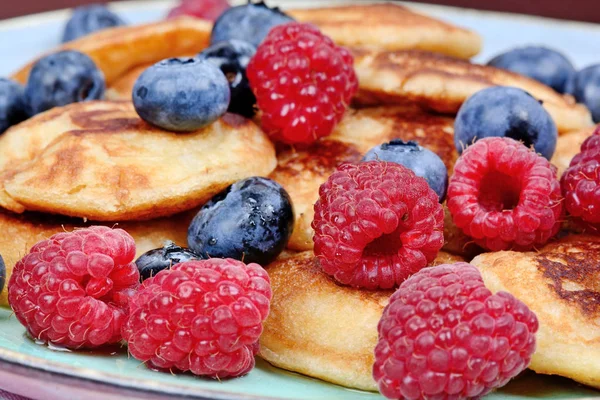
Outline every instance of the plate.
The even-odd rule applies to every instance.
[[[264,361],[257,360],[257,367],[248,375],[242,378],[220,382],[198,378],[191,375],[174,375],[149,370],[133,358],[129,358],[125,349],[116,349],[112,352],[66,352],[36,344],[25,335],[25,330],[9,310],[0,309],[0,387],[8,391],[36,399],[50,400],[81,399],[92,400],[145,399],[289,400],[312,399],[345,400],[377,400],[383,398],[377,394],[351,390],[272,367]],[[545,44],[563,51],[570,56],[576,66],[581,67],[600,60],[600,27],[590,24],[565,22],[503,14],[425,5],[410,5],[429,14],[475,30],[484,37],[485,51],[475,60],[482,61],[501,51],[527,42]],[[34,57],[54,47],[59,41],[68,11],[60,11],[0,21],[0,76],[6,76]],[[542,376],[527,372],[499,391],[487,396],[488,399],[577,399],[600,398],[599,392],[563,378]],[[160,19],[172,4],[164,1],[124,2],[112,6],[131,24]],[[271,1],[272,4],[298,7],[347,2],[343,1]]]

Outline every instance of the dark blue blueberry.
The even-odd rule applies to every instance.
[[[528,147],[534,146],[536,152],[549,160],[554,153],[557,141],[557,128],[551,117],[538,101],[526,92],[518,88],[497,86],[484,89],[471,95],[459,110],[454,125],[454,140],[457,151],[461,153],[466,146],[471,144],[476,140],[486,137],[509,137],[522,142]]]
[[[248,263],[255,262],[265,267],[276,258],[286,246],[294,227],[294,215],[289,194],[277,183],[267,178],[253,177],[237,182],[211,199],[208,203],[203,206],[191,223],[188,230],[188,246],[195,252],[205,257],[232,258]]]
[[[117,15],[108,9],[104,5],[98,4],[91,5],[76,7],[65,27],[62,40],[63,43],[74,40],[100,30],[118,26],[125,25],[125,22]]]
[[[256,53],[256,49],[252,44],[239,40],[233,39],[229,41],[216,43],[203,51],[197,57],[211,62],[215,65],[224,73],[229,83],[231,94],[231,99],[228,110],[230,112],[242,115],[249,118],[254,115],[256,99],[250,87],[246,74],[246,68],[252,56]]]
[[[5,78],[0,78],[0,135],[10,127],[23,121],[28,118],[28,114],[24,94],[24,88],[16,82]]]
[[[375,147],[368,151],[362,161],[380,161],[393,162],[404,166],[412,170],[416,175],[424,178],[432,189],[436,192],[441,202],[444,200],[448,182],[448,172],[445,165],[438,155],[431,151],[418,145],[416,141],[410,141],[406,142],[400,139],[394,139],[389,142]]]
[[[169,268],[175,264],[192,260],[198,260],[204,258],[194,253],[189,249],[180,247],[171,242],[167,242],[164,247],[151,250],[141,255],[135,262],[140,274],[141,282],[157,274],[161,271]]]
[[[249,42],[256,47],[261,43],[273,27],[285,23],[293,22],[295,20],[276,8],[270,8],[263,2],[257,3],[249,3],[244,5],[233,7],[224,12],[216,21],[213,27],[211,35],[211,44],[234,39],[243,40]]]
[[[578,102],[585,104],[591,111],[594,122],[600,122],[600,64],[596,64],[585,68],[579,71],[571,77],[566,86],[566,92],[572,94]]]
[[[34,115],[56,107],[78,102],[103,99],[105,90],[105,81],[103,73],[99,70],[91,58],[85,54],[77,51],[69,50],[50,54],[37,61],[31,70],[25,91],[25,98],[29,108],[29,114]]]
[[[537,80],[551,87],[559,93],[564,93],[567,80],[575,73],[575,69],[569,60],[562,54],[554,50],[545,47],[537,46],[526,46],[528,47],[517,48],[498,55],[489,61],[488,65],[512,71],[529,77]]]
[[[6,267],[3,259],[1,255],[0,256],[0,292],[4,289],[6,278]]]
[[[193,131],[201,128],[215,121],[226,112],[229,105],[230,97],[229,83],[220,69],[210,62],[193,58],[170,58],[162,61],[152,66],[143,72],[136,82],[133,89],[133,102],[138,115],[147,122],[167,130],[179,132]]]

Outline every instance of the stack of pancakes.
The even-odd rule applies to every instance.
[[[121,226],[135,237],[139,253],[161,246],[166,239],[185,246],[188,224],[198,207],[232,182],[253,175],[269,176],[283,185],[293,200],[296,222],[288,250],[268,268],[274,291],[271,313],[261,339],[261,356],[275,365],[349,387],[376,391],[371,371],[377,334],[376,327],[391,291],[370,292],[340,286],[321,271],[312,252],[312,213],[319,187],[341,162],[358,162],[370,148],[395,138],[413,140],[437,153],[451,172],[458,156],[453,143],[453,117],[462,103],[477,90],[497,84],[520,87],[542,101],[562,134],[554,160],[562,169],[578,151],[578,143],[591,133],[591,116],[585,107],[534,80],[502,70],[470,63],[466,59],[478,53],[482,43],[476,33],[388,4],[365,5],[289,11],[297,20],[316,24],[335,41],[352,49],[361,87],[352,107],[332,135],[302,149],[279,145],[276,149],[254,122],[229,114],[205,129],[189,134],[174,134],[151,127],[137,116],[130,102],[132,86],[146,66],[168,57],[192,55],[207,47],[211,25],[201,20],[183,18],[134,27],[119,27],[85,37],[63,46],[89,54],[106,75],[108,101],[75,104],[41,114],[7,131],[0,139],[0,249],[9,271],[32,244],[57,232],[98,223]],[[590,245],[598,239],[574,236],[536,253],[487,253],[474,259],[492,290],[511,290],[540,315],[540,344],[532,365],[535,371],[565,375],[591,385],[600,385],[600,369],[590,357],[589,368],[575,370],[562,362],[565,353],[578,351],[575,341],[585,340],[592,358],[600,346],[594,342],[600,333],[593,303],[600,300],[597,287],[589,283],[592,269],[575,256],[556,260],[557,249],[592,253],[591,259],[600,259],[600,246]],[[445,247],[433,264],[471,259],[481,251],[455,228],[449,216],[445,222]],[[13,78],[25,83],[31,64],[16,73]],[[544,310],[548,303],[561,312],[559,325],[557,316]],[[560,346],[555,348],[553,337],[559,338]]]

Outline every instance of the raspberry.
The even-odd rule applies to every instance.
[[[399,284],[409,276],[433,261],[443,244],[443,225],[444,213],[437,196],[424,179],[415,175],[410,169],[395,163],[370,161],[357,164],[342,163],[320,188],[319,199],[314,206],[315,214],[312,226],[315,230],[314,241],[314,251],[323,270],[342,284],[369,289],[391,288]]]
[[[582,222],[594,231],[598,231],[600,225],[600,128],[597,128],[591,137],[586,139],[581,147],[581,152],[573,158],[568,169],[564,173],[561,179],[561,184],[562,192],[565,198],[565,206],[568,213],[575,218],[577,222]]]
[[[173,18],[185,15],[214,21],[226,10],[231,7],[226,0],[182,0],[177,6],[170,10],[167,18]]]
[[[262,325],[268,314],[272,295],[269,277],[265,270],[257,264],[245,264],[237,260],[213,258],[205,260],[180,263],[143,282],[142,287],[130,300],[131,315],[123,327],[123,336],[128,342],[130,354],[154,368],[176,370],[219,379],[244,375],[254,367]]]
[[[260,46],[247,68],[247,76],[257,99],[258,107],[263,112],[261,122],[264,131],[274,140],[290,144],[309,144],[321,137],[331,134],[335,126],[341,119],[351,99],[358,89],[358,82],[353,66],[353,57],[347,49],[335,45],[332,40],[310,24],[289,23],[273,28]]]
[[[121,339],[121,327],[128,314],[127,300],[139,283],[139,272],[133,261],[136,253],[134,239],[124,230],[98,226],[88,228],[54,235],[49,239],[37,243],[24,258],[17,263],[10,279],[8,291],[9,302],[17,317],[33,338],[72,349],[93,348],[106,344],[118,343]]]
[[[423,269],[405,281],[391,297],[378,325],[379,340],[375,349],[374,378],[384,396],[391,399],[456,399],[479,398],[494,389],[504,385],[528,366],[536,344],[535,337],[538,327],[537,317],[526,305],[508,293],[502,292],[493,295],[484,285],[481,275],[475,267],[466,263],[446,264]]]
[[[528,250],[537,245],[542,245],[558,232],[564,211],[559,182],[556,177],[556,168],[545,159],[515,140],[504,137],[483,138],[466,149],[456,163],[448,188],[447,204],[454,223],[459,228],[477,244],[491,251],[498,251],[512,248],[516,250]]]

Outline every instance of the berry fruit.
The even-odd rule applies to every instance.
[[[353,58],[347,49],[335,45],[330,38],[320,33],[319,29],[309,24],[291,23],[274,28],[258,48],[255,56],[248,65],[247,74],[252,88],[256,96],[259,108],[263,113],[261,120],[263,129],[272,139],[290,144],[309,144],[324,136],[331,134],[336,124],[341,120],[347,107],[358,88],[358,82],[353,66]]]
[[[567,80],[575,73],[575,69],[569,60],[562,54],[555,50],[540,46],[527,46],[513,49],[504,53],[500,54],[489,61],[488,65],[508,70],[537,80],[552,88],[559,93],[564,93]]]
[[[247,41],[256,47],[263,41],[271,29],[278,25],[294,21],[293,19],[281,11],[277,8],[270,8],[263,1],[256,3],[249,2],[246,4],[230,8],[221,14],[219,18],[216,20],[211,33],[211,44],[234,39]]]
[[[161,271],[165,269],[169,269],[176,264],[183,262],[202,259],[202,257],[194,253],[190,249],[179,247],[172,242],[168,242],[161,248],[150,250],[140,256],[135,262],[140,274],[140,277],[142,281],[156,275]]]
[[[247,264],[231,259],[210,259],[199,261],[190,261],[178,264],[168,270],[164,270],[144,282],[141,288],[130,300],[131,315],[123,327],[123,337],[128,343],[130,353],[150,367],[184,372],[189,371],[197,375],[219,379],[244,375],[255,366],[254,357],[259,350],[258,340],[263,328],[262,324],[268,315],[272,293],[268,273],[257,264]]]
[[[24,95],[24,88],[16,82],[6,78],[0,78],[0,135],[8,129],[8,128],[21,122],[28,118],[28,113]]]
[[[234,39],[226,42],[220,42],[213,45],[201,52],[198,56],[199,59],[210,61],[224,73],[228,81],[231,94],[231,98],[228,110],[230,112],[242,115],[249,118],[254,115],[256,99],[250,87],[246,74],[246,70],[251,58],[256,52],[256,48],[248,42]]]
[[[549,114],[538,101],[526,92],[518,88],[497,86],[484,89],[472,95],[460,108],[455,121],[455,127],[454,139],[456,148],[460,155],[465,147],[485,137],[508,137],[522,142],[528,147],[532,147],[549,161],[554,153],[556,146],[558,134],[556,126]]]
[[[291,200],[287,192],[277,183],[269,179],[260,177],[252,177],[237,182],[218,194],[202,207],[191,223],[188,230],[188,245],[192,251],[206,258],[210,257],[231,258],[265,266],[272,262],[285,248],[293,230],[294,222],[294,215]]]
[[[441,203],[444,200],[448,182],[448,172],[445,165],[438,155],[431,151],[420,146],[417,142],[413,141],[406,142],[400,139],[396,139],[378,146],[368,151],[362,161],[381,161],[394,162],[405,166],[413,171],[416,175],[424,178],[428,184],[437,194]]]
[[[76,7],[65,27],[62,40],[63,43],[71,41],[87,35],[94,32],[108,28],[125,25],[125,22],[117,15],[101,4],[95,4],[91,5]]]
[[[4,288],[6,277],[6,267],[3,259],[1,255],[0,256],[0,292],[2,292]]]
[[[573,158],[568,169],[562,174],[561,183],[562,192],[565,198],[565,206],[568,213],[573,217],[591,227],[593,231],[597,231],[600,227],[600,130],[598,127],[592,136],[586,139],[581,147],[581,152]]]
[[[179,132],[195,131],[212,123],[224,114],[229,106],[230,96],[229,84],[223,73],[213,63],[195,58],[171,58],[159,62],[143,72],[137,80],[133,89],[133,101],[135,109],[141,118],[151,124],[167,130]]]
[[[413,171],[399,164],[386,162],[368,161],[357,164],[343,163],[337,169],[320,188],[319,199],[314,206],[315,214],[312,226],[315,230],[314,241],[314,251],[323,270],[342,284],[369,289],[387,289],[398,285],[408,277],[434,260],[443,244],[443,225],[444,213],[437,196],[424,179],[415,175]]]
[[[566,85],[566,92],[573,95],[578,102],[584,103],[591,112],[594,122],[599,123],[600,121],[600,64],[596,64],[585,68],[572,75]]]
[[[25,91],[25,98],[29,108],[29,114],[34,115],[48,110],[54,107],[64,106],[71,103],[102,99],[105,91],[105,81],[104,74],[98,68],[92,59],[84,53],[72,50],[65,50],[45,56],[35,63],[30,73]]]
[[[182,0],[179,4],[169,12],[167,18],[173,18],[184,15],[200,18],[212,21],[214,21],[225,11],[230,7],[229,3],[225,0]]]
[[[556,169],[544,158],[536,154],[522,144],[510,138],[485,138],[468,147],[457,161],[448,187],[447,204],[454,223],[478,245],[492,251],[499,251],[513,248],[517,250],[528,250],[545,243],[558,232],[563,214],[563,206],[559,182],[556,177]]]
[[[461,399],[480,398],[491,391],[502,386],[527,368],[536,345],[535,333],[539,330],[537,317],[527,306],[507,292],[492,293],[485,287],[480,272],[473,266],[466,263],[456,263],[422,269],[403,283],[391,297],[389,305],[385,308],[378,326],[379,339],[376,347],[373,375],[381,393],[389,399]]]
[[[128,314],[128,298],[139,285],[139,273],[133,261],[135,256],[135,244],[133,238],[123,230],[99,226],[58,234],[36,244],[24,258],[17,263],[10,278],[8,293],[9,302],[17,317],[34,339],[73,349],[90,348],[119,342],[121,338],[121,328]]]

